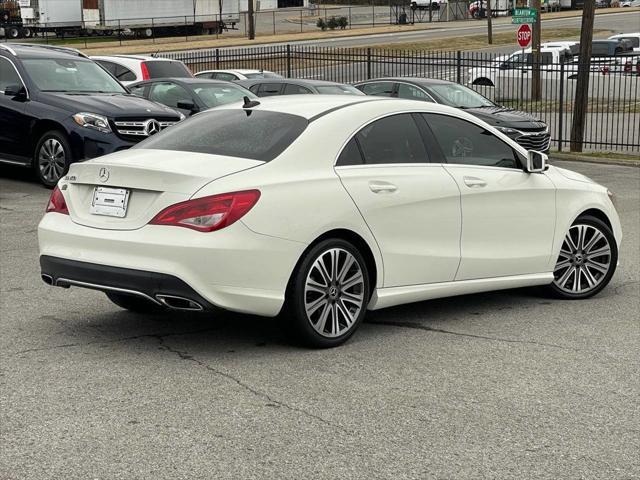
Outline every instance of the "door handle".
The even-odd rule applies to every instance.
[[[469,177],[465,176],[464,178],[464,182],[468,187],[475,188],[479,188],[484,187],[487,185],[486,181],[476,177]]]
[[[397,186],[393,184],[387,182],[371,181],[369,185],[370,190],[374,193],[392,193],[397,190]]]

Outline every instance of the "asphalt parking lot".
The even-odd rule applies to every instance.
[[[275,320],[231,314],[140,316],[117,309],[102,293],[78,289],[65,290],[46,286],[40,279],[36,233],[49,193],[20,169],[0,175],[0,447],[0,480],[46,479],[327,478],[550,478],[628,479],[640,477],[640,323],[640,168],[557,162],[603,183],[616,193],[624,234],[619,268],[610,286],[593,299],[580,302],[548,300],[538,290],[524,289],[425,302],[374,312],[347,345],[331,350],[307,350],[291,346]]]

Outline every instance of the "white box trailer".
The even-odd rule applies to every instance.
[[[19,3],[21,11],[21,15],[25,26],[37,29],[52,29],[73,27],[78,28],[82,27],[83,17],[82,4],[82,0],[21,0]]]
[[[210,33],[216,29],[220,30],[224,27],[233,26],[239,22],[239,0],[99,0],[99,8],[100,28],[111,30],[131,30],[142,36],[152,36],[154,32],[165,33],[171,29],[188,29],[196,33]]]

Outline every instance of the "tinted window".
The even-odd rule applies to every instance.
[[[284,95],[303,94],[312,94],[311,90],[308,89],[299,85],[293,84],[285,84]]]
[[[515,152],[510,146],[486,130],[467,121],[445,115],[431,114],[425,114],[424,117],[433,132],[447,163],[512,168],[521,168]]]
[[[473,90],[461,85],[452,83],[450,84],[433,84],[429,86],[429,92],[437,99],[439,103],[459,108],[474,108],[495,106],[495,104],[483,96]]]
[[[126,81],[124,82],[134,81],[137,79],[136,75],[129,69],[121,65],[116,65],[115,72],[115,77],[120,81]]]
[[[4,92],[5,88],[8,86],[17,85],[22,86],[23,84],[18,75],[13,65],[7,60],[3,58],[0,58],[0,91]]]
[[[356,137],[364,155],[366,164],[423,163],[428,162],[428,157],[422,137],[416,123],[410,114],[401,114],[387,117],[376,121],[360,130]]]
[[[96,62],[102,66],[104,68],[110,73],[115,76],[116,66],[117,65],[112,62],[111,62],[103,60],[97,60]]]
[[[308,121],[302,117],[283,113],[257,110],[253,111],[223,109],[225,110],[213,110],[206,113],[197,115],[170,128],[138,144],[135,148],[154,149],[193,152],[244,158],[265,161],[272,160],[282,153],[307,127]]]
[[[622,39],[626,40],[626,41],[630,42],[631,46],[631,47],[636,48],[640,47],[640,37],[623,37]]]
[[[195,75],[197,78],[206,79],[212,79],[216,76],[215,75],[214,73],[198,73]]]
[[[192,95],[184,88],[176,84],[168,82],[163,82],[161,83],[154,83],[150,88],[149,99],[163,104],[176,109],[178,102],[193,102]]]
[[[319,94],[338,95],[362,95],[362,92],[356,88],[350,85],[322,85],[316,87]]]
[[[355,136],[347,143],[340,155],[336,164],[338,166],[355,165],[359,165],[363,164],[363,159],[358,145]]]
[[[367,95],[380,96],[385,96],[389,97],[392,95],[393,91],[394,84],[391,82],[377,82],[375,83],[369,83],[362,85],[358,87],[361,91]]]
[[[151,78],[168,78],[166,77],[184,78],[192,76],[190,72],[182,62],[173,61],[144,61]]]
[[[258,91],[258,96],[262,97],[269,96],[279,95],[282,85],[278,83],[273,84],[269,83],[260,84]]]
[[[139,85],[141,86],[129,87],[129,89],[131,92],[133,94],[137,96],[144,97],[144,93],[145,91],[146,85]]]
[[[227,81],[232,81],[239,80],[237,76],[233,74],[224,72],[217,72],[213,74],[209,77],[209,78]]]
[[[398,98],[426,101],[433,101],[425,92],[418,88],[414,86],[402,83],[398,84]]]

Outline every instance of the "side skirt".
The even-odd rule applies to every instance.
[[[498,290],[550,284],[555,279],[552,272],[543,273],[500,277],[447,282],[376,289],[367,308],[373,310],[409,303],[445,297],[477,293]]]

